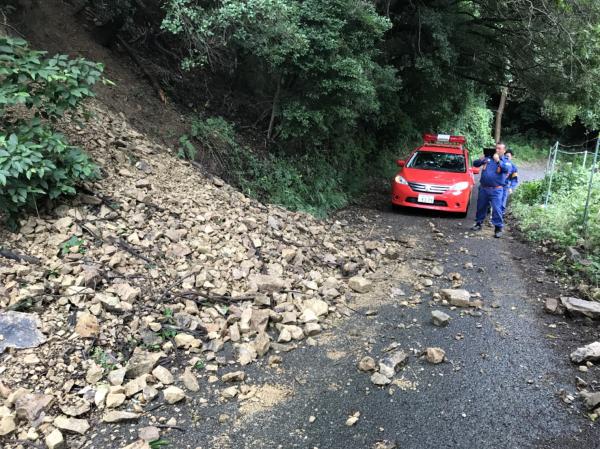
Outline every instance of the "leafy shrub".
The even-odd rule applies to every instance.
[[[248,195],[281,205],[293,210],[303,210],[321,216],[333,209],[339,208],[347,204],[347,191],[344,187],[340,171],[321,154],[315,152],[297,156],[282,154],[266,154],[260,157],[241,144],[232,125],[220,117],[211,117],[204,119],[196,120],[192,123],[190,134],[182,137],[182,141],[189,143],[192,148],[180,148],[180,155],[189,157],[198,153],[197,145],[205,152],[211,153],[211,159],[219,161],[226,177]]]
[[[10,223],[14,225],[16,217],[26,209],[36,209],[41,198],[55,199],[63,195],[73,195],[78,182],[97,176],[97,168],[85,153],[78,148],[69,144],[65,137],[53,128],[52,123],[80,105],[83,100],[94,95],[90,88],[101,76],[103,66],[82,59],[72,60],[61,54],[47,59],[44,52],[30,50],[25,40],[0,36],[0,211],[6,213]]]
[[[543,205],[549,182],[549,178],[522,184],[513,197],[511,208],[519,221],[519,225],[529,238],[535,241],[549,241],[559,248],[565,248],[569,246],[579,246],[584,248],[592,263],[587,269],[589,273],[596,276],[600,275],[600,202],[600,177],[595,177],[590,203],[589,217],[587,235],[583,235],[583,219],[588,189],[589,171],[577,166],[566,165],[556,172],[553,178],[550,198],[547,207]]]
[[[514,150],[516,159],[518,161],[540,161],[548,157],[549,148],[550,148],[553,142],[547,137],[540,136],[535,134],[515,134],[504,137],[503,139],[506,143],[508,148]]]

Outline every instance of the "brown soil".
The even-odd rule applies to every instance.
[[[177,146],[177,139],[187,131],[188,125],[184,112],[180,110],[171,102],[164,104],[141,71],[124,51],[117,48],[108,48],[96,43],[82,21],[75,16],[76,8],[60,0],[43,0],[34,6],[24,9],[13,25],[15,29],[28,40],[33,48],[47,51],[50,54],[63,53],[75,57],[81,57],[104,64],[105,69],[104,76],[115,84],[114,86],[98,84],[95,89],[99,100],[110,108],[114,112],[120,114],[138,131],[158,139],[163,143],[172,147]]]

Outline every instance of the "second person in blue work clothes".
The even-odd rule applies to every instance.
[[[504,193],[503,191],[507,178],[509,170],[511,166],[504,157],[506,147],[504,143],[500,142],[496,144],[496,153],[491,157],[483,157],[473,162],[473,167],[482,167],[475,224],[471,229],[477,231],[482,230],[482,224],[485,218],[489,206],[491,205],[492,211],[492,223],[495,228],[494,236],[499,239],[503,232],[503,213],[502,209]]]
[[[502,210],[502,214],[504,215],[506,211],[506,208],[509,196],[513,193],[516,188],[518,184],[518,169],[513,159],[514,155],[513,150],[507,149],[504,156],[505,161],[509,163],[510,167],[508,172],[506,181],[503,189]]]

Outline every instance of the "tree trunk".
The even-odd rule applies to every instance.
[[[272,135],[274,126],[275,119],[277,112],[279,104],[279,100],[281,92],[282,76],[280,76],[278,82],[276,91],[274,97],[273,101],[271,115],[267,135],[267,140],[271,140]]]
[[[496,112],[495,125],[495,135],[494,133],[495,142],[499,142],[501,137],[501,132],[502,118],[506,102],[508,90],[508,87],[502,87],[500,100],[498,108]]]

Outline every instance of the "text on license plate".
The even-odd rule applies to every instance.
[[[418,197],[418,202],[423,203],[429,204],[433,204],[434,202],[434,195],[423,194],[419,194]]]

